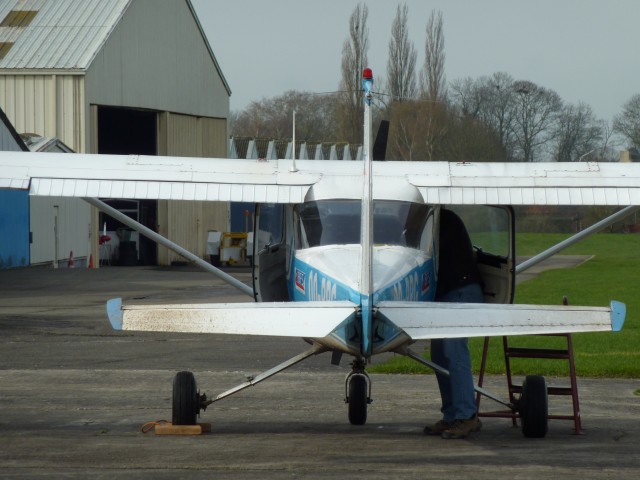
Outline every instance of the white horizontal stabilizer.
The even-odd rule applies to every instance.
[[[612,302],[611,307],[543,306],[537,305],[432,303],[428,302],[381,302],[379,306],[379,313],[403,330],[414,340],[442,338],[497,336],[606,331],[619,331],[624,321],[626,308],[621,302]]]
[[[328,335],[343,322],[355,314],[357,305],[348,301],[324,302],[234,303],[204,304],[122,305],[121,299],[112,299],[107,304],[107,311],[113,328],[118,330],[200,333],[254,335],[311,338],[322,338]]]

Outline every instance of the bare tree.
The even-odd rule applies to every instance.
[[[395,18],[392,25],[391,38],[389,45],[387,68],[387,81],[388,89],[393,101],[403,101],[415,98],[417,93],[416,70],[417,53],[414,45],[409,39],[409,35],[407,23],[408,17],[408,8],[405,3],[403,6],[398,5]]]
[[[514,143],[513,127],[515,110],[515,96],[513,88],[513,78],[503,72],[498,72],[489,77],[481,77],[475,80],[470,77],[452,82],[450,89],[452,103],[457,106],[463,116],[468,116],[483,123],[495,132],[500,142],[502,148],[498,150],[503,156],[494,160],[504,159],[508,161],[513,159]]]
[[[553,138],[555,131],[553,127],[562,106],[562,101],[556,92],[546,89],[528,81],[518,81],[513,84],[515,95],[515,109],[513,129],[516,146],[521,161],[530,162],[535,161],[535,155],[539,153],[540,148],[548,144]]]
[[[622,112],[614,117],[613,127],[615,131],[624,137],[627,141],[629,146],[640,150],[640,93],[633,96],[624,104]]]
[[[419,159],[419,152],[417,151],[419,139],[417,129],[418,123],[417,112],[415,106],[415,102],[396,102],[391,104],[390,115],[391,116],[388,147],[388,156],[396,160],[412,160]]]
[[[616,142],[612,142],[612,139],[615,132],[614,131],[612,123],[604,120],[600,120],[599,122],[602,134],[602,140],[598,154],[597,161],[609,161],[607,162],[617,161],[618,159],[616,155],[612,155],[612,148]]]
[[[486,122],[497,132],[501,144],[506,154],[506,160],[513,160],[515,144],[514,133],[514,120],[516,111],[515,107],[514,82],[513,78],[505,72],[497,72],[487,79],[483,89],[488,99],[488,106],[486,111],[482,118]]]
[[[345,135],[344,140],[351,142],[361,141],[363,132],[362,115],[363,111],[361,77],[363,69],[367,66],[368,36],[367,20],[368,16],[368,7],[362,2],[356,6],[349,19],[349,38],[344,41],[341,66],[342,76],[340,88],[343,92],[339,101],[336,120],[338,127]]]
[[[466,78],[454,80],[450,85],[450,100],[459,110],[463,116],[474,118],[481,118],[485,116],[488,106],[488,101],[484,87],[482,78],[477,80],[467,76]]]
[[[402,160],[442,160],[444,155],[444,143],[449,130],[448,111],[447,107],[444,103],[427,101],[412,101],[393,104],[391,109],[390,144],[390,157]]]
[[[495,131],[482,121],[467,115],[459,115],[456,109],[443,102],[419,101],[409,101],[407,102],[397,102],[392,105],[389,149],[391,158],[405,160],[481,161],[494,161],[504,158],[505,154]]]
[[[426,30],[425,57],[424,65],[421,74],[421,84],[422,96],[431,102],[442,101],[446,98],[446,78],[444,70],[445,64],[443,18],[441,10],[437,12],[432,11],[428,20]]]
[[[460,115],[458,116],[450,116],[448,137],[445,143],[444,159],[450,161],[471,161],[475,162],[492,161],[500,161],[506,158],[506,153],[497,133],[497,132],[486,123],[479,119],[466,115]]]
[[[555,156],[555,161],[567,162],[578,161],[587,156],[595,152],[594,158],[598,155],[599,148],[603,139],[603,134],[600,123],[596,119],[591,107],[584,103],[579,103],[577,106],[569,104],[564,107],[558,118],[556,139]]]
[[[333,102],[325,97],[304,92],[290,90],[279,96],[252,102],[246,109],[234,115],[232,130],[234,136],[266,137],[273,138],[290,138],[292,131],[292,112],[296,109],[296,130],[298,139],[304,141],[333,141],[335,133],[333,129]]]

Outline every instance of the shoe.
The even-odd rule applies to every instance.
[[[477,416],[475,416],[470,419],[464,420],[456,420],[446,429],[442,432],[441,437],[444,439],[459,439],[466,438],[470,433],[477,432],[481,429],[482,424]]]
[[[435,435],[439,436],[443,434],[446,430],[452,426],[453,422],[447,422],[443,420],[440,420],[434,424],[425,426],[423,431],[425,435]]]

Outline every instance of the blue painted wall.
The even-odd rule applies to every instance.
[[[253,216],[255,208],[255,203],[236,202],[231,203],[230,214],[231,215],[230,222],[231,232],[245,232],[246,226],[246,217],[245,213],[248,209],[250,213],[248,220],[248,230],[249,232],[253,231]]]
[[[0,190],[0,268],[11,268],[29,265],[29,253],[30,249],[29,238],[29,197],[27,191]]]

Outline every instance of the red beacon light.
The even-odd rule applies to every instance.
[[[363,79],[368,80],[372,80],[373,78],[373,76],[371,68],[365,68],[363,71]]]

